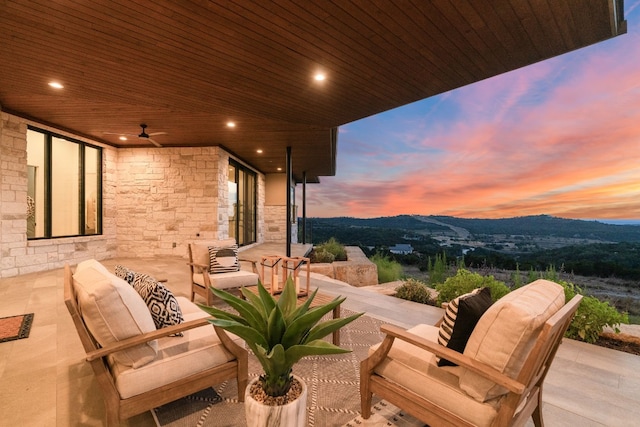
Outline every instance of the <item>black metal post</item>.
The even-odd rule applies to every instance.
[[[291,243],[292,237],[291,226],[292,208],[291,204],[292,202],[291,197],[292,175],[291,146],[288,146],[286,150],[286,173],[287,177],[286,180],[286,205],[287,203],[286,212],[287,217],[286,220],[286,256],[289,257],[291,256]]]
[[[306,245],[306,171],[303,172],[302,193],[302,243]]]

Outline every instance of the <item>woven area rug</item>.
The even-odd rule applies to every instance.
[[[363,316],[341,329],[341,347],[353,350],[347,354],[311,357],[303,358],[294,368],[294,373],[299,376],[306,382],[308,389],[308,427],[343,426],[396,426],[403,427],[424,425],[412,417],[403,413],[397,408],[382,401],[374,400],[373,415],[365,422],[360,416],[359,379],[359,362],[366,357],[369,346],[381,341],[383,337],[379,330],[382,322],[367,316]],[[221,402],[202,407],[186,404],[192,409],[181,416],[171,416],[171,421],[157,424],[162,427],[228,427],[245,426],[244,404],[237,401],[237,389],[235,381],[228,381],[215,387],[216,392],[222,397]],[[249,361],[249,378],[260,376],[261,368],[255,357],[250,354]],[[342,309],[342,317],[351,314],[348,310]]]
[[[20,315],[0,318],[0,343],[3,342],[21,339],[28,338],[30,331],[34,315],[34,313]]]

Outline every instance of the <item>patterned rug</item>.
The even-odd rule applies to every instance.
[[[21,339],[28,338],[34,315],[34,313],[20,315],[0,318],[0,343],[3,342]]]
[[[379,331],[382,322],[367,316],[363,316],[341,329],[341,347],[353,350],[347,354],[311,357],[303,358],[294,368],[294,373],[299,376],[306,382],[308,389],[308,427],[343,426],[394,426],[403,427],[424,425],[412,417],[405,414],[393,405],[374,399],[373,415],[366,421],[360,417],[359,374],[359,362],[367,356],[368,348],[384,338]],[[182,416],[172,415],[170,421],[157,423],[162,427],[228,427],[245,426],[244,405],[237,400],[237,389],[235,381],[228,381],[215,387],[216,392],[223,399],[218,403],[213,403],[202,406],[185,402],[187,409]],[[249,379],[260,375],[261,369],[257,359],[250,354],[249,361]],[[343,317],[352,313],[347,310],[342,309]],[[167,405],[153,411],[163,410]]]

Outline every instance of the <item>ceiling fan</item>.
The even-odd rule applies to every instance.
[[[158,135],[166,135],[168,132],[162,132],[146,133],[146,128],[148,127],[145,123],[140,124],[141,129],[141,133],[136,135],[137,134],[127,134],[108,132],[104,132],[104,134],[118,135],[121,136],[135,137],[147,140],[157,147],[161,147],[163,146],[151,137]]]

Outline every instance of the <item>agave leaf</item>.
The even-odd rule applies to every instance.
[[[214,317],[220,319],[232,320],[237,322],[241,324],[248,324],[244,318],[233,313],[227,312],[217,308],[198,303],[195,304],[202,310]]]
[[[300,316],[308,311],[310,306],[318,291],[317,287],[312,293],[306,300],[305,302],[298,307],[296,309],[291,315],[291,318],[296,318]]]
[[[221,319],[209,319],[208,321],[212,324],[220,327],[238,336],[249,343],[253,343],[268,348],[268,344],[265,335],[262,334],[254,328],[231,320]]]
[[[358,313],[353,315],[343,318],[332,319],[318,324],[311,329],[308,335],[304,340],[311,342],[315,340],[323,338],[328,335],[339,329],[343,326],[351,322],[359,317],[365,313]]]
[[[239,315],[245,319],[247,324],[251,326],[260,332],[266,335],[267,319],[261,315],[260,311],[253,306],[249,301],[246,301],[228,292],[211,287],[210,286],[211,291],[218,297],[228,304],[237,311]]]
[[[307,356],[316,355],[338,354],[345,353],[349,353],[351,350],[344,349],[328,342],[323,340],[315,340],[303,345],[295,345],[289,348],[285,352],[286,361],[292,365],[296,363],[302,358]]]
[[[297,295],[295,291],[295,285],[291,276],[289,276],[284,286],[283,291],[278,300],[277,304],[280,308],[283,314],[286,323],[288,324],[290,319],[290,315],[296,310],[297,302]]]
[[[268,318],[270,310],[267,310],[264,303],[258,295],[253,292],[248,290],[243,286],[240,290],[245,300],[246,300],[256,308],[264,319]]]
[[[299,343],[305,334],[327,313],[331,311],[346,299],[338,297],[336,299],[324,305],[312,308],[307,312],[295,319],[287,326],[287,330],[282,339],[283,344],[286,347]]]
[[[273,309],[276,304],[276,302],[273,296],[269,291],[268,292],[259,280],[258,287],[258,294],[263,305],[264,305],[266,313],[270,313]]]
[[[281,312],[279,306],[276,305],[271,312],[269,316],[268,323],[268,339],[269,349],[275,346],[281,342],[282,337],[286,330],[286,326]]]
[[[285,351],[282,345],[278,344],[270,350],[268,350],[260,346],[257,347],[257,352],[254,352],[264,371],[266,376],[280,376],[290,370],[293,364],[287,359]]]

